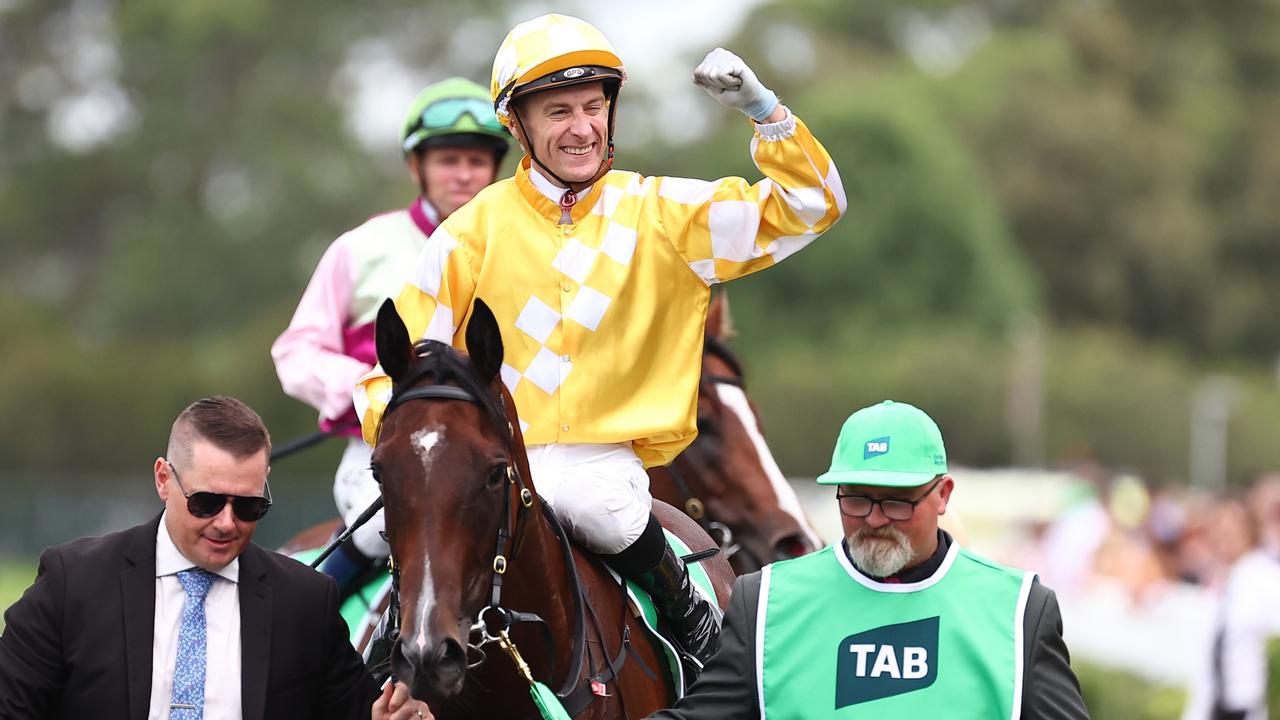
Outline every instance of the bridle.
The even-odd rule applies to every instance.
[[[509,460],[503,494],[503,516],[499,527],[493,561],[489,603],[481,608],[471,626],[467,644],[468,653],[479,655],[474,662],[468,661],[468,669],[477,668],[487,660],[484,646],[497,643],[510,653],[514,647],[507,632],[516,624],[531,623],[540,625],[550,657],[550,676],[555,676],[554,639],[545,620],[534,613],[522,613],[501,606],[503,579],[523,544],[527,513],[533,504],[534,496],[516,465],[515,431],[510,421],[506,420],[504,429]],[[624,628],[622,645],[616,658],[605,658],[608,667],[582,684],[578,683],[587,652],[586,623],[589,612],[603,649],[604,637],[593,609],[588,606],[567,533],[548,505],[542,503],[543,514],[559,541],[574,603],[573,642],[569,671],[564,684],[556,693],[567,712],[574,716],[594,699],[593,686],[616,678],[630,647],[629,635]],[[488,415],[492,415],[489,406],[469,390],[453,385],[435,384],[393,392],[382,415],[382,422],[395,409],[412,400],[460,400],[477,405]],[[399,633],[400,565],[391,557],[392,590],[387,633]],[[518,491],[519,502],[513,516],[511,509],[513,489]],[[473,644],[470,637],[480,635],[480,642]],[[410,382],[420,380],[425,372],[417,375]]]
[[[513,448],[514,430],[509,421],[506,427],[506,444],[510,461],[507,465],[507,480],[504,484],[503,504],[504,510],[498,533],[492,568],[493,573],[489,606],[482,610],[477,622],[482,621],[486,610],[500,608],[502,581],[508,566],[507,546],[512,537],[512,528],[523,530],[525,514],[533,503],[533,495],[526,485],[522,475],[515,466]],[[461,387],[437,384],[423,387],[412,388],[392,395],[382,415],[383,420],[396,408],[412,400],[460,400],[475,404],[486,410],[485,404],[469,391]],[[520,503],[514,523],[510,510],[512,487],[518,487]],[[518,542],[509,555],[513,558],[520,543]]]

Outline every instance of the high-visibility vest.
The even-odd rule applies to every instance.
[[[924,581],[906,584],[877,583],[856,570],[839,544],[798,559],[773,564],[763,571],[757,625],[757,674],[762,718],[769,720],[841,718],[879,718],[1018,719],[1021,707],[1023,616],[1034,573],[1006,569],[952,544],[940,569]]]

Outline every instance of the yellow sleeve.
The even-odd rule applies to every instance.
[[[395,300],[396,308],[405,324],[410,338],[414,340],[431,339],[452,345],[457,330],[471,305],[475,287],[475,275],[466,250],[443,225],[431,235],[406,283]],[[361,421],[363,438],[370,446],[376,443],[379,424],[392,390],[392,382],[378,364],[361,378],[354,389],[354,404]]]
[[[801,249],[832,226],[846,210],[846,199],[837,169],[829,154],[802,122],[787,110],[787,118],[777,123],[756,125],[751,144],[752,159],[765,178],[754,184],[736,176],[713,181],[660,177],[657,190],[662,223],[666,236],[693,271],[709,285],[734,279],[774,264]]]

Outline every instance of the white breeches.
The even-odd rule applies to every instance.
[[[339,512],[345,524],[349,527],[357,518],[381,494],[381,489],[373,477],[370,467],[372,448],[365,443],[362,438],[348,438],[348,443],[335,474],[334,497]],[[359,551],[368,557],[375,559],[385,557],[389,554],[389,547],[379,534],[385,529],[384,512],[380,511],[353,534],[352,540]]]
[[[638,539],[648,524],[652,504],[648,477],[640,460],[628,444],[617,445],[549,444],[527,448],[535,489],[551,507],[574,539],[596,553],[615,554],[627,548]]]
[[[652,504],[648,477],[641,462],[629,445],[590,445],[551,444],[529,447],[528,453],[534,486],[545,501],[549,504],[572,537],[595,553],[612,554],[623,551],[638,539],[648,524]],[[348,526],[380,495],[380,489],[370,470],[371,448],[359,438],[350,438],[335,476],[334,496],[340,514]],[[355,546],[370,558],[386,557],[390,550],[380,533],[386,528],[382,510],[352,535]]]

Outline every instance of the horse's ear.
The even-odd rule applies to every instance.
[[[706,333],[714,338],[722,340],[731,337],[734,333],[733,323],[726,291],[722,288],[715,293],[711,300],[705,326]]]
[[[404,377],[413,359],[413,348],[404,323],[397,311],[393,300],[386,298],[380,307],[377,315],[375,336],[377,358],[382,368],[393,381],[398,382]]]
[[[501,336],[497,321],[491,310],[483,300],[477,298],[474,303],[465,336],[467,351],[473,364],[486,382],[491,382],[498,376],[503,360],[504,350]]]

